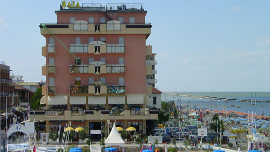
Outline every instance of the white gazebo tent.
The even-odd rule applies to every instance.
[[[108,145],[124,145],[125,143],[122,138],[120,134],[118,132],[116,128],[115,124],[114,122],[113,127],[108,137],[105,141],[105,144]]]

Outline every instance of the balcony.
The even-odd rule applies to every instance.
[[[70,86],[70,94],[87,94],[88,92],[88,86],[87,85],[83,86],[78,86],[74,85],[76,86]]]
[[[150,45],[148,46],[146,46],[146,55],[152,55],[152,46]]]
[[[55,53],[55,44],[49,44],[47,45],[48,51],[48,53]]]
[[[55,92],[55,86],[53,85],[49,85],[48,88],[48,94],[53,94],[54,96]]]
[[[157,74],[157,70],[152,70],[152,74]]]
[[[104,85],[96,85],[92,84],[94,85],[89,85],[88,88],[88,94],[92,94],[97,95],[107,94],[107,87]]]
[[[47,55],[47,47],[45,46],[43,47],[42,48],[42,56],[46,57]]]
[[[125,45],[123,44],[107,44],[107,53],[125,53]]]
[[[107,73],[125,73],[125,65],[106,65],[107,69]]]
[[[90,73],[89,70],[88,66],[89,67],[90,66],[86,65],[70,65],[70,73]]]
[[[149,109],[147,108],[134,108],[136,109],[131,109],[130,112],[131,117],[132,116],[136,115],[140,115],[144,116],[145,115],[149,115]]]
[[[38,111],[34,112],[30,112],[30,120],[33,121],[35,116],[35,121],[45,120],[92,120],[96,120],[100,121],[101,119],[101,113],[102,115],[102,119],[104,120],[108,120],[108,119],[112,120],[116,119],[117,120],[156,120],[158,119],[158,111],[154,110],[143,110],[142,108],[138,108],[141,110],[131,109],[133,110],[125,110],[121,113],[116,115],[110,115],[110,111],[106,110],[97,110],[99,111],[93,110],[88,110],[76,111],[52,109],[53,110]]]
[[[52,109],[48,110],[45,110],[45,116],[64,116],[64,110],[56,109]]]
[[[94,45],[96,44],[89,44],[88,47],[88,53],[92,53],[97,54],[106,53],[106,44],[104,43],[105,44],[100,44],[101,41],[95,41],[92,43],[96,42],[98,44]]]
[[[125,93],[125,86],[115,85],[111,85],[109,86],[108,84],[107,89],[108,87],[108,92],[106,93]]]
[[[51,32],[55,34],[145,34],[148,36],[147,37],[151,34],[151,30],[152,26],[150,23],[140,23],[136,22],[133,24],[128,23],[122,24],[120,24],[119,29],[122,29],[120,30],[110,30],[112,29],[116,29],[107,26],[111,24],[109,22],[108,25],[105,23],[97,23],[87,24],[87,29],[86,31],[84,27],[83,30],[74,30],[74,24],[66,23],[59,23],[49,24],[45,23],[45,26],[50,29]],[[43,36],[44,35],[50,34],[48,30],[43,30],[43,27],[44,26],[40,25],[40,32]]]
[[[157,63],[157,61],[156,60],[152,60],[146,59],[146,65],[156,65]]]
[[[84,116],[85,114],[85,110],[71,110],[71,116]]]
[[[154,84],[157,83],[157,79],[146,79],[146,83],[150,84]]]
[[[55,65],[48,65],[47,68],[47,73],[50,74],[55,74]]]
[[[152,73],[152,66],[150,65],[146,65],[146,75],[151,75]]]
[[[72,44],[68,45],[70,46],[70,52],[73,53],[88,53],[88,44]]]

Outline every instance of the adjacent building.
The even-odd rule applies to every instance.
[[[15,86],[13,85],[11,80],[10,77],[10,67],[3,62],[0,62],[0,95],[0,102],[1,112],[5,112],[6,108],[9,109],[12,107],[12,96],[15,90]]]
[[[151,110],[150,106],[154,107],[158,105],[160,100],[152,97],[152,91],[157,81],[155,78],[156,71],[155,67],[156,63],[155,56],[157,54],[152,53],[152,46],[146,44],[146,40],[150,36],[152,25],[145,22],[145,17],[147,13],[142,4],[107,4],[104,6],[101,4],[84,4],[74,3],[67,5],[64,0],[60,6],[60,10],[55,11],[57,18],[57,22],[53,24],[44,23],[40,24],[40,32],[46,39],[46,44],[42,49],[42,54],[46,59],[46,65],[42,67],[42,73],[46,78],[46,83],[42,88],[42,92],[43,96],[40,102],[46,105],[46,110],[35,112],[35,120],[46,120],[46,133],[60,125],[71,124],[72,127],[82,126],[89,129],[89,134],[92,139],[100,139],[101,131],[103,127],[112,126],[112,122],[116,121],[116,125],[125,129],[131,126],[135,127],[138,132],[146,133],[146,120],[158,120],[158,110]],[[31,122],[34,116],[32,111],[31,116]]]

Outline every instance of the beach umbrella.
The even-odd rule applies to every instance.
[[[116,127],[117,131],[122,131],[125,130],[121,127]]]
[[[118,148],[113,148],[109,147],[111,148],[106,148],[105,151],[113,152],[118,150],[116,149]]]
[[[153,150],[145,149],[147,150],[143,150],[142,152],[155,152]]]
[[[265,129],[268,128],[266,125],[263,125],[261,128]]]
[[[136,128],[132,127],[130,127],[125,130],[127,131],[136,131]]]
[[[74,130],[77,132],[84,131],[85,129],[81,127],[78,127]]]
[[[64,131],[65,132],[74,130],[75,129],[71,127],[67,127]]]
[[[226,152],[223,150],[217,149],[219,150],[215,150],[212,152]]]

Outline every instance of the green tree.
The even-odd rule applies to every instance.
[[[126,130],[122,130],[124,131],[121,131],[121,136],[123,140],[127,139],[128,133],[127,134]]]
[[[34,93],[32,98],[30,100],[30,108],[33,109],[38,109],[41,105],[40,104],[40,100],[42,97],[42,88],[38,88],[36,92]]]
[[[169,114],[167,112],[160,110],[158,114],[158,118],[159,124],[163,124],[169,120]]]
[[[174,101],[170,101],[168,102],[162,101],[161,104],[161,110],[168,112],[173,112],[173,111],[175,107],[175,102]]]

